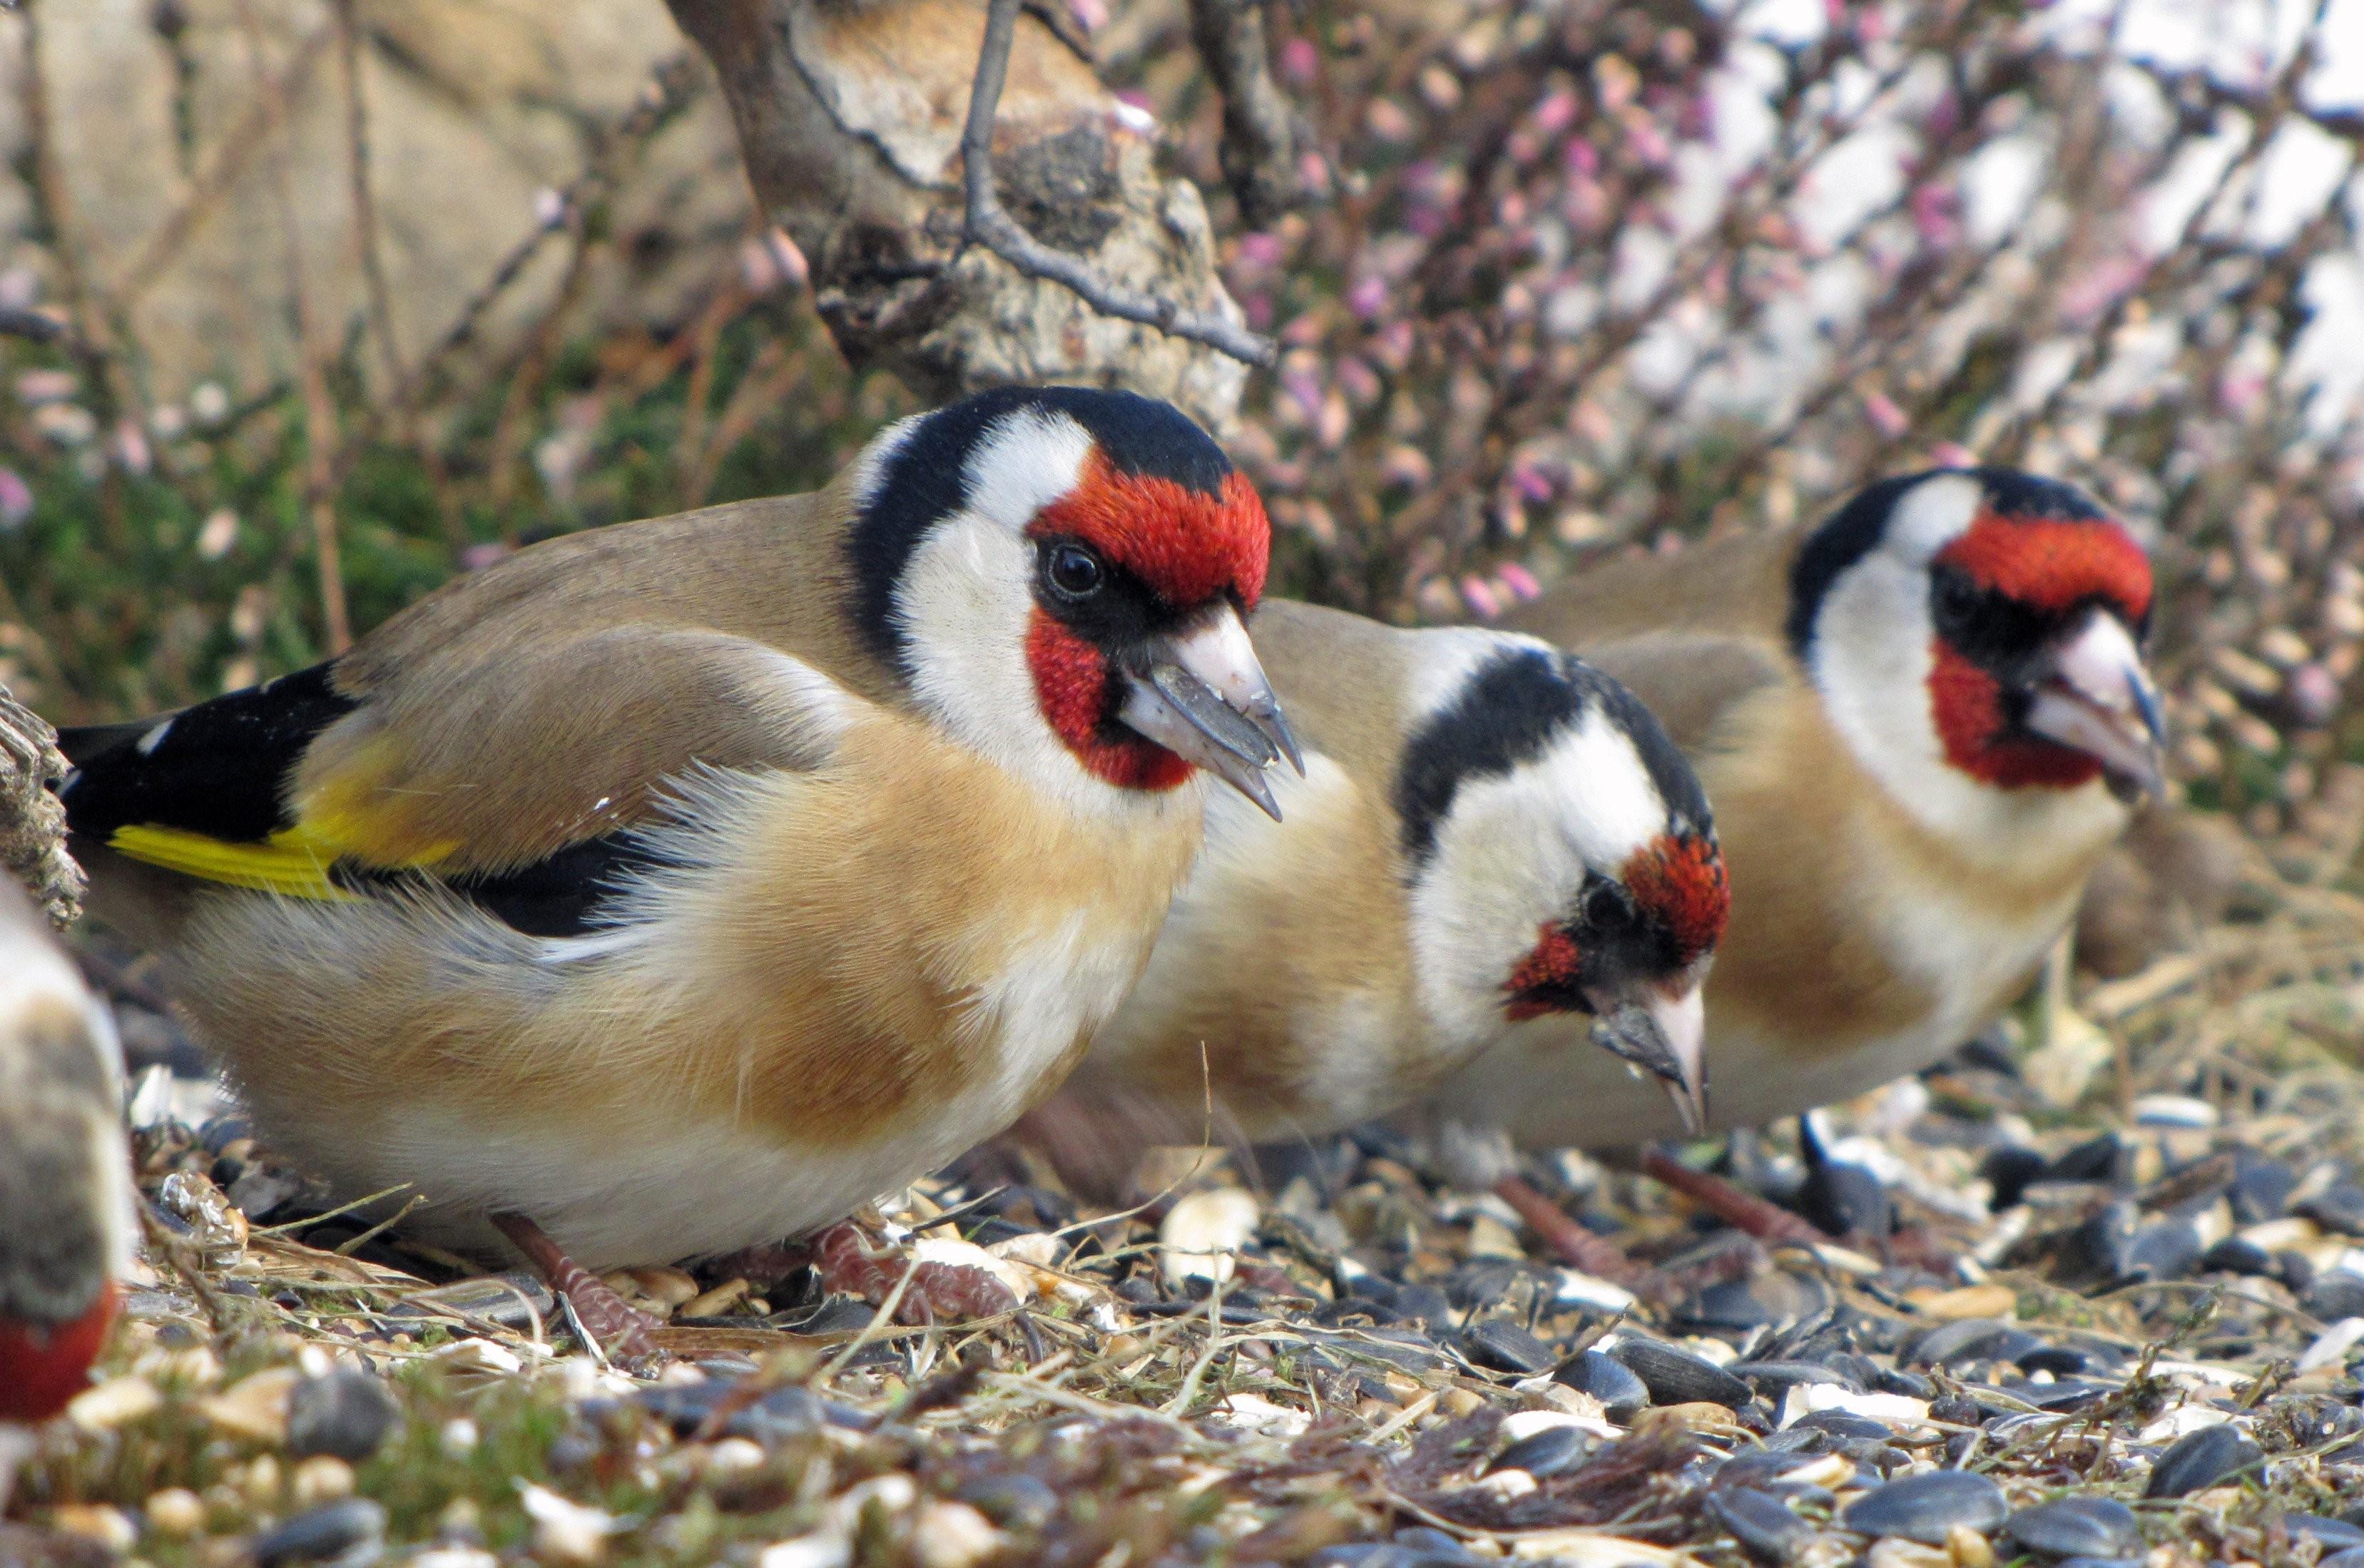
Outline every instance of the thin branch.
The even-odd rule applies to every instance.
[[[370,166],[370,147],[359,44],[359,30],[352,0],[336,0],[334,11],[346,104],[346,132],[349,185],[356,246],[366,288],[372,328],[378,341],[381,366],[389,394],[403,386],[406,381],[393,315],[391,295],[385,271]]]
[[[299,211],[294,178],[289,106],[281,78],[270,71],[262,30],[250,0],[238,0],[238,15],[265,114],[285,256],[288,285],[296,323],[300,383],[305,411],[306,478],[305,500],[314,539],[324,639],[331,655],[344,652],[351,641],[335,506],[337,482],[333,464],[339,442],[337,413],[327,378],[329,350],[305,272]]]
[[[1272,340],[1212,314],[1188,310],[1168,300],[1134,293],[1099,279],[1078,257],[1043,245],[1019,225],[1003,207],[994,185],[990,145],[994,118],[1006,79],[1016,19],[1024,0],[990,0],[962,145],[965,166],[965,240],[983,246],[1026,275],[1060,284],[1103,315],[1142,324],[1203,344],[1252,365],[1269,365],[1277,355]]]
[[[1297,133],[1288,102],[1272,78],[1263,0],[1190,0],[1193,41],[1222,101],[1222,135],[1219,150],[1221,167],[1247,225],[1262,229],[1303,201],[1305,194],[1297,174]]]

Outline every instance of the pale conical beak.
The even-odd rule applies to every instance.
[[[1179,634],[1154,642],[1143,668],[1124,671],[1125,692],[1118,720],[1191,763],[1223,778],[1277,821],[1281,811],[1262,774],[1275,761],[1285,756],[1302,777],[1304,767],[1300,751],[1238,614],[1227,604],[1199,617]]]
[[[2057,743],[2089,754],[2101,762],[2110,788],[2123,799],[2164,793],[2161,754],[2164,723],[2158,698],[2131,633],[2116,616],[2097,609],[2049,651],[2050,678],[2039,685],[2026,715],[2026,727]]]
[[[1593,1035],[1595,1043],[1657,1078],[1667,1092],[1689,1136],[1698,1136],[1707,1129],[1708,1084],[1704,1049],[1704,1009],[1701,984],[1695,982],[1675,992],[1644,985],[1621,997],[1600,996]]]

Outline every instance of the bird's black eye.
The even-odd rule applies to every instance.
[[[1044,579],[1052,591],[1064,599],[1078,600],[1089,597],[1102,587],[1106,574],[1100,559],[1089,550],[1071,542],[1053,545],[1046,553],[1043,568]]]
[[[1982,596],[1977,585],[1964,574],[1954,571],[1942,571],[1935,577],[1935,616],[1941,624],[1958,625],[1970,619],[1979,609]]]
[[[1595,881],[1583,895],[1580,915],[1584,925],[1595,930],[1611,929],[1622,922],[1628,907],[1625,896],[1612,882]]]

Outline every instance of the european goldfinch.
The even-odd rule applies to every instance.
[[[2129,823],[2131,799],[2159,788],[2160,710],[2139,650],[2152,607],[2151,567],[2133,534],[2075,488],[2013,471],[1936,471],[1873,484],[1815,530],[1739,538],[1588,573],[1510,613],[1509,623],[1572,648],[1634,687],[1692,759],[1714,805],[1733,888],[1732,925],[1706,988],[1707,1049],[1716,1069],[1715,1125],[1745,1128],[1842,1098],[1929,1065],[1987,1025],[2027,983],[2073,914],[2089,873]],[[1631,1145],[1678,1130],[1667,1107],[1572,1044],[1566,1024],[1545,1018],[1515,1032],[1443,1088],[1434,1108],[1466,1126],[1502,1128],[1528,1147]]]
[[[1282,781],[1280,821],[1217,802],[1209,811],[1206,850],[1165,923],[1148,969],[1065,1094],[1027,1124],[1063,1168],[1106,1186],[1085,1140],[1095,1125],[1141,1126],[1154,1113],[1165,1133],[1199,1134],[1209,1094],[1225,1131],[1258,1142],[1325,1132],[1410,1105],[1520,1020],[1551,1018],[1589,1065],[1664,1086],[1675,1115],[1694,1121],[1706,1112],[1700,984],[1724,924],[1727,893],[1710,809],[1695,775],[1656,720],[1621,684],[1538,639],[1478,628],[1397,629],[1341,611],[1273,601],[1255,616],[1254,639],[1306,742],[1304,777]]]
[[[81,1389],[117,1309],[117,1282],[130,1262],[130,1163],[121,1124],[122,1062],[111,1019],[49,933],[45,922],[14,884],[0,877],[0,1505],[5,1505],[11,1462],[6,1428],[53,1417]]]
[[[78,836],[205,888],[172,915],[182,1000],[275,1147],[354,1197],[405,1184],[431,1201],[412,1229],[463,1251],[496,1250],[496,1227],[551,1274],[734,1251],[827,1226],[1004,1126],[1060,1081],[1130,988],[1199,845],[1203,768],[1270,808],[1265,767],[1296,749],[1242,624],[1264,586],[1269,531],[1260,499],[1206,434],[1171,406],[1120,392],[1012,387],[893,425],[824,491],[599,528],[542,543],[436,593],[329,663],[201,705],[93,754],[71,733],[65,805]]]

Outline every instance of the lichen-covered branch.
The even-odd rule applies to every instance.
[[[67,765],[57,749],[55,729],[0,688],[0,870],[17,880],[61,929],[79,917],[85,878],[66,848],[64,813],[50,787],[63,777]]]
[[[1012,219],[995,191],[991,149],[995,113],[1004,87],[1017,15],[1024,0],[991,0],[962,142],[965,165],[965,235],[1031,276],[1058,282],[1103,314],[1156,327],[1162,331],[1200,342],[1249,364],[1265,365],[1276,357],[1271,340],[1221,317],[1185,309],[1170,299],[1136,294],[1099,279],[1078,257],[1042,244]]]
[[[730,108],[757,202],[809,261],[817,309],[851,363],[889,369],[931,401],[1009,383],[1062,381],[1119,386],[1175,402],[1221,437],[1233,432],[1247,367],[1263,354],[1218,274],[1213,234],[1198,188],[1160,172],[1153,125],[1108,89],[1083,51],[1031,8],[977,0],[667,0],[675,18],[710,60]],[[965,153],[982,138],[983,206],[973,202]],[[998,91],[977,94],[981,65],[998,68]],[[999,27],[987,61],[988,19]]]

